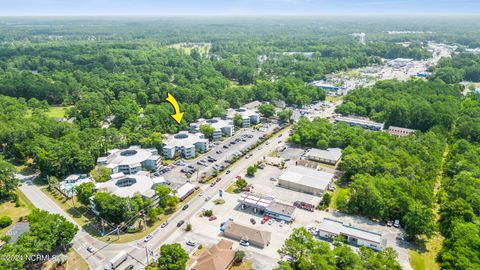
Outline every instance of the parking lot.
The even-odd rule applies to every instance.
[[[238,131],[231,137],[227,138],[223,141],[215,142],[211,143],[211,149],[206,153],[202,154],[195,159],[187,160],[183,160],[183,165],[179,164],[179,162],[175,162],[169,165],[168,171],[164,173],[160,173],[165,179],[174,184],[182,184],[188,181],[186,174],[182,169],[193,171],[190,181],[195,182],[200,179],[202,175],[212,174],[215,165],[218,171],[221,171],[221,166],[227,167],[230,164],[224,161],[231,159],[234,154],[239,154],[242,150],[246,150],[250,146],[257,142],[262,135],[274,129],[277,126],[273,124],[269,124],[259,130],[256,130],[252,128],[245,128]]]

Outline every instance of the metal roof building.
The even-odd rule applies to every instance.
[[[340,159],[342,155],[342,150],[339,148],[329,148],[325,150],[315,148],[311,148],[305,155],[306,158],[316,161],[329,164],[336,165],[337,163]]]
[[[328,188],[334,177],[334,174],[320,171],[313,169],[308,168],[301,166],[292,166],[285,171],[278,179],[278,185],[282,187],[298,191],[315,195],[320,195],[324,193]]]

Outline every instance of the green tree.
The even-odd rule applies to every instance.
[[[235,253],[234,258],[234,262],[236,265],[240,265],[242,262],[245,256],[245,252],[241,250],[237,250]]]
[[[90,176],[97,182],[105,182],[109,180],[112,173],[111,169],[108,168],[104,166],[97,166],[92,170],[90,172]]]
[[[176,243],[170,244],[162,245],[160,249],[160,257],[158,258],[157,265],[160,270],[184,270],[186,266],[187,261],[189,257],[187,253],[183,249],[180,244]]]
[[[257,167],[255,166],[249,166],[247,169],[247,176],[252,177],[254,176],[257,171]]]
[[[0,216],[0,228],[2,229],[7,227],[11,225],[12,223],[12,219],[10,217],[6,216],[2,216],[1,218]]]
[[[429,207],[415,202],[411,204],[406,214],[403,219],[403,222],[407,238],[412,239],[420,235],[424,234],[430,238],[434,230],[434,226],[433,222],[434,218],[432,211]]]
[[[271,117],[275,115],[275,106],[271,104],[266,103],[262,103],[258,108],[258,110],[263,117],[267,118]]]
[[[83,183],[75,187],[75,192],[78,199],[81,203],[85,205],[89,205],[90,203],[90,198],[94,193],[95,186],[93,182],[85,182],[87,183]]]
[[[242,115],[237,113],[237,114],[234,115],[233,122],[235,127],[238,128],[242,128],[243,126],[243,120]]]
[[[248,184],[246,180],[242,178],[241,178],[237,180],[236,180],[235,184],[236,186],[239,190],[243,190],[247,185]]]
[[[204,134],[206,138],[211,139],[213,138],[213,134],[215,130],[210,124],[204,124],[200,126],[200,131]]]
[[[278,117],[279,117],[281,123],[286,123],[290,122],[291,118],[293,114],[292,110],[288,109],[284,109],[278,113]]]
[[[0,200],[4,199],[12,193],[17,186],[18,185],[18,181],[14,176],[15,171],[15,167],[9,163],[0,158]]]

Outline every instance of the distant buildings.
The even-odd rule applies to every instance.
[[[324,81],[313,81],[311,84],[312,86],[320,88],[331,92],[335,92],[341,90],[341,87],[340,87],[325,83]]]
[[[325,150],[315,148],[311,148],[305,155],[306,158],[311,160],[320,162],[333,165],[336,165],[340,159],[342,155],[342,150],[339,148],[329,148]]]
[[[240,224],[230,220],[223,225],[223,230],[224,236],[232,239],[240,241],[240,240],[247,241],[252,245],[263,248],[269,245],[271,238],[271,232],[266,231],[262,230],[256,229],[252,227]]]
[[[388,65],[394,68],[400,68],[409,66],[413,65],[413,59],[407,58],[395,58],[397,59],[390,60],[388,63]]]
[[[233,250],[233,242],[223,239],[219,241],[219,242],[203,252],[196,260],[193,265],[190,269],[195,270],[224,270],[229,269],[233,262],[235,257],[235,250]]]
[[[177,154],[185,158],[191,158],[195,157],[197,151],[202,153],[206,152],[209,148],[209,142],[202,133],[190,133],[187,131],[183,131],[172,135],[168,135],[164,143],[163,152],[164,157],[168,159],[173,159]]]
[[[302,192],[315,195],[320,195],[324,194],[329,187],[335,175],[333,174],[312,169],[301,166],[292,166],[285,171],[278,179],[278,185],[285,188]]]
[[[387,134],[394,135],[400,137],[404,137],[409,135],[415,133],[415,130],[406,128],[398,127],[394,126],[390,126],[387,132],[389,133]]]
[[[112,173],[117,173],[121,172],[125,174],[135,174],[143,169],[150,170],[157,170],[160,164],[160,157],[156,149],[143,149],[138,146],[131,146],[130,148],[122,150],[116,149],[109,151],[109,155],[105,157],[99,157],[97,160],[97,165],[102,165],[112,170]]]
[[[244,107],[240,107],[242,108],[234,109],[228,109],[227,114],[227,118],[233,120],[236,114],[242,115],[241,116],[243,120],[242,127],[248,127],[253,124],[257,124],[260,123],[260,114],[255,110],[248,109]]]
[[[201,132],[199,128],[203,125],[210,125],[214,130],[212,138],[215,142],[221,139],[221,137],[229,137],[233,136],[234,131],[234,127],[233,122],[231,119],[227,120],[228,119],[223,119],[216,117],[218,118],[206,119],[201,118],[196,121],[198,122],[192,123],[190,125],[191,131],[196,133]]]
[[[355,245],[364,246],[380,251],[384,250],[386,246],[386,240],[381,233],[374,232],[344,224],[343,222],[327,218],[324,218],[320,224],[318,228],[318,232],[319,236],[328,239],[332,239],[337,236],[341,235],[346,237],[348,243]]]
[[[346,116],[338,116],[334,118],[335,122],[344,122],[352,126],[359,126],[365,129],[372,130],[382,130],[384,126],[384,123],[378,123],[365,118],[363,118],[352,116],[344,117]]]

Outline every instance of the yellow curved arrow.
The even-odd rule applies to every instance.
[[[174,109],[175,113],[170,116],[179,124],[181,121],[184,114],[184,112],[181,112],[180,109],[179,105],[177,101],[174,96],[169,93],[167,93],[167,96],[166,101],[167,101],[171,104]]]

